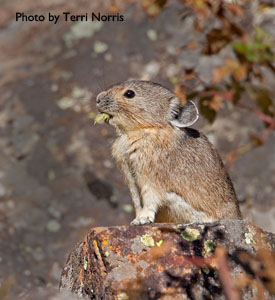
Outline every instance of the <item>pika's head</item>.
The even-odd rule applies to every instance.
[[[181,128],[190,126],[196,122],[199,116],[198,111],[194,103],[190,100],[187,104],[182,105],[179,99],[169,90],[158,84],[147,81],[131,80],[111,87],[107,90],[102,92],[97,96],[96,101],[97,111],[110,115],[109,124],[122,131],[134,130],[143,128],[172,126],[177,128]]]

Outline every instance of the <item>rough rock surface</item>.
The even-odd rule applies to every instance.
[[[84,240],[71,253],[63,270],[60,285],[62,291],[69,291],[81,297],[88,299],[220,299],[225,299],[226,290],[233,282],[233,287],[245,276],[260,277],[250,264],[255,259],[259,248],[271,250],[275,250],[275,235],[263,232],[255,227],[238,220],[225,220],[217,223],[197,224],[155,224],[143,226],[124,226],[92,228]],[[259,296],[252,285],[236,291],[242,299],[252,299],[255,293]],[[217,249],[223,249],[225,261],[229,271],[229,275],[224,273],[217,257]],[[271,295],[263,288],[262,292],[272,299]],[[258,237],[261,241],[260,247]],[[265,278],[267,283],[269,278]],[[261,279],[258,279],[261,285]]]

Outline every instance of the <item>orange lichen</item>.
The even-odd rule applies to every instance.
[[[161,272],[165,269],[160,265],[157,265],[156,270],[159,274]]]
[[[127,255],[128,260],[134,263],[135,262],[137,261],[136,257],[132,254],[128,254],[130,255]]]

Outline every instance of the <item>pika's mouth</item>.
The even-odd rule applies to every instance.
[[[96,97],[96,107],[99,113],[96,117],[95,119],[95,123],[103,123],[101,122],[109,123],[110,119],[114,118],[112,117],[114,116],[109,113],[109,111],[112,110],[113,103],[113,100],[108,96],[107,92],[103,91]]]

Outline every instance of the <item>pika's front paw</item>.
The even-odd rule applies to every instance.
[[[148,218],[136,218],[129,224],[134,225],[140,225],[149,224],[153,222],[153,220],[151,220]]]
[[[140,225],[149,224],[153,222],[154,222],[154,215],[148,215],[140,214],[142,215],[138,215],[131,223],[131,225]]]

